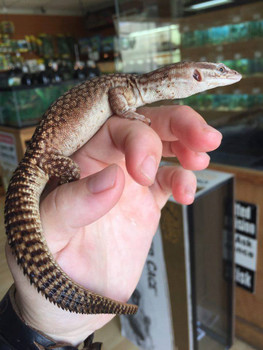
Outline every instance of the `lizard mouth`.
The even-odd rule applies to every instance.
[[[201,82],[202,81],[202,77],[200,73],[197,69],[195,69],[193,75],[193,77],[196,81]]]

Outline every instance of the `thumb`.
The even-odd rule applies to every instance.
[[[62,244],[69,240],[76,232],[80,228],[89,224],[97,220],[108,212],[118,201],[123,191],[124,185],[124,174],[121,168],[114,164],[99,172],[75,182],[69,183],[58,187],[45,198],[41,204],[40,208],[41,218],[45,236],[50,249],[54,252],[54,245],[58,247],[55,242]]]

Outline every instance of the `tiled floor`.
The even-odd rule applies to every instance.
[[[131,343],[126,339],[121,336],[119,322],[118,318],[115,318],[112,322],[96,333],[96,339],[105,343],[105,350],[137,350],[138,348]],[[3,217],[3,210],[4,200],[2,196],[0,199],[0,208],[1,212],[0,223],[0,299],[3,296],[8,288],[12,283],[12,277],[7,266],[6,261],[4,255],[5,235]],[[254,348],[236,339],[234,346],[230,350],[253,350]],[[208,350],[213,350],[212,348]]]

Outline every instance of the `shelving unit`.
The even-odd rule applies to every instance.
[[[86,30],[85,32],[84,20],[78,16],[56,16],[54,21],[54,16],[44,15],[27,15],[9,14],[8,16],[4,14],[0,14],[0,22],[9,20],[14,26],[14,32],[9,34],[9,38],[3,34],[0,35],[0,69],[5,70],[10,69],[10,61],[16,60],[16,55],[19,54],[18,58],[22,61],[34,59],[39,59],[44,57],[43,53],[38,52],[37,45],[37,41],[39,38],[39,34],[44,33],[48,36],[56,37],[58,38],[60,34],[67,36],[69,32],[73,38],[79,38],[85,36]],[[20,44],[21,49],[18,48]]]
[[[119,39],[115,48],[119,53],[116,65],[118,71],[143,73],[157,68],[163,65],[181,61],[200,61],[223,62],[242,73],[243,78],[239,84],[216,89],[210,92],[198,95],[182,101],[183,104],[188,104],[199,111],[210,123],[216,126],[225,125],[227,118],[238,117],[243,112],[260,108],[263,104],[263,20],[260,15],[263,10],[263,2],[256,2],[251,4],[220,10],[215,13],[211,12],[189,16],[173,20],[164,19],[152,20],[138,20],[138,18],[120,18],[119,22],[115,25],[119,34]],[[165,50],[160,49],[166,46]]]
[[[216,12],[216,16],[211,12],[184,18],[180,20],[180,30],[182,34],[181,53],[181,59],[183,60],[224,62],[232,68],[238,70],[243,74],[243,78],[238,85],[229,86],[217,89],[211,92],[202,94],[188,99],[184,103],[188,104],[200,111],[207,121],[216,126],[225,125],[229,116],[231,120],[235,115],[239,117],[240,113],[252,111],[261,107],[263,102],[263,20],[260,15],[263,10],[263,6],[262,1],[250,4],[226,9]],[[190,47],[191,38],[197,39],[196,43]],[[222,36],[215,35],[216,32]],[[222,105],[219,104],[221,99]]]
[[[115,25],[118,36],[115,43],[115,50],[118,54],[115,61],[117,71],[128,73],[144,73],[158,68],[164,65],[180,61],[180,44],[181,38],[178,24],[170,20],[160,19],[144,19],[129,17],[122,17],[117,20],[116,21]]]

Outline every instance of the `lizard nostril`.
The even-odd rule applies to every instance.
[[[200,72],[197,70],[195,70],[193,74],[193,78],[199,82],[203,80],[202,79]]]

